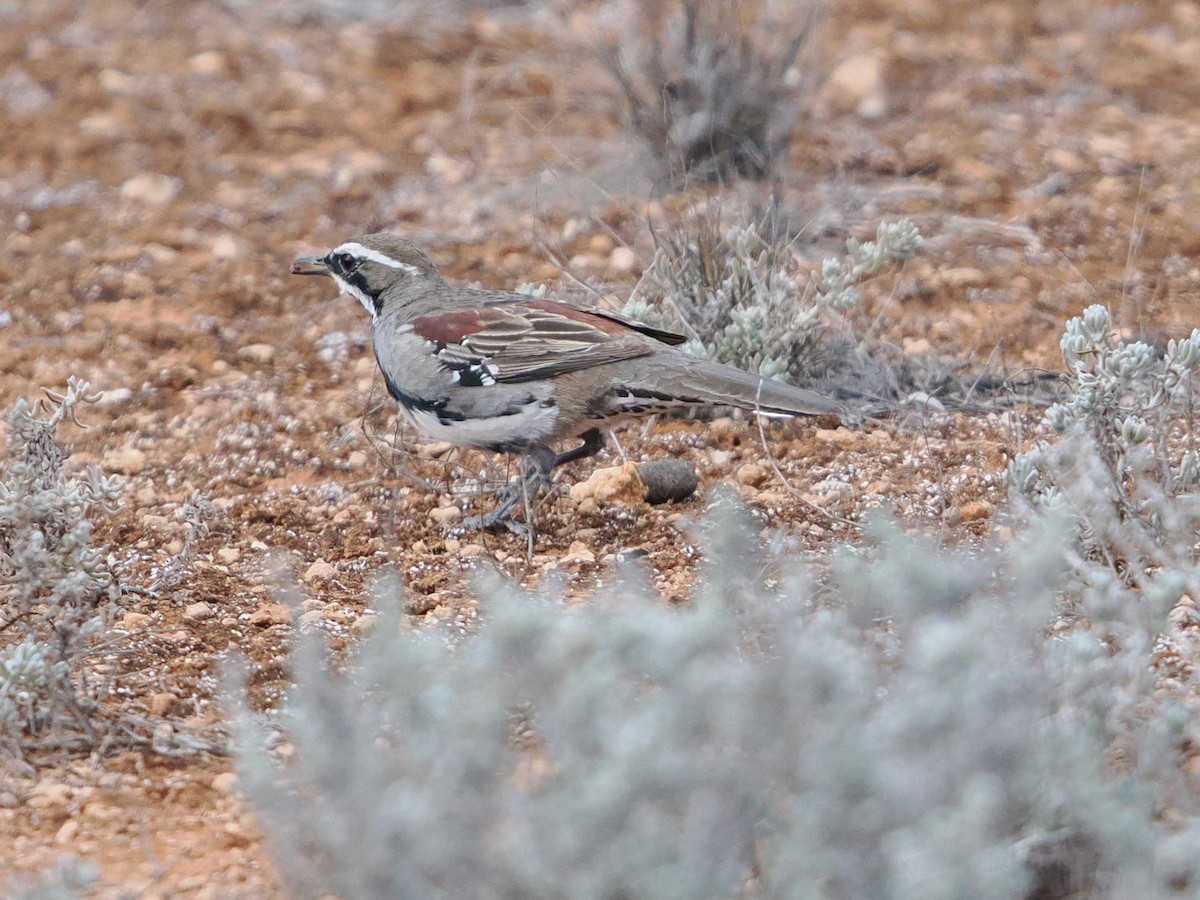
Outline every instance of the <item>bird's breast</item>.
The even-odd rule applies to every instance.
[[[401,326],[375,332],[374,348],[377,361],[389,393],[398,403],[404,417],[425,439],[448,442],[460,446],[490,449],[543,440],[555,432],[559,410],[549,391],[530,386],[499,383],[490,377],[474,377],[474,372],[447,366],[436,357],[436,348],[431,343]]]

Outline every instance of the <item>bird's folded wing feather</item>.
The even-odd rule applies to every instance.
[[[434,344],[436,356],[449,369],[461,372],[472,370],[483,374],[482,383],[524,381],[555,376],[603,364],[640,357],[654,352],[655,346],[642,331],[616,318],[547,301],[533,301],[520,304],[512,303],[418,318],[413,323],[413,332]]]
[[[613,311],[596,309],[591,314],[611,321],[630,329],[635,330],[668,345],[677,346],[687,342],[688,338],[676,332],[666,330],[633,320]]]
[[[594,320],[603,320],[604,324],[613,323],[629,330],[639,332],[662,343],[673,346],[681,345],[688,340],[687,336],[629,318],[613,310],[578,305],[568,301],[531,299],[528,295],[505,291],[476,291],[472,294],[484,300],[480,305],[490,308],[502,308],[506,306],[515,305],[524,308],[556,309],[568,313],[582,313]]]

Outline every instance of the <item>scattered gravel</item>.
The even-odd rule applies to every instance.
[[[366,316],[355,301],[288,274],[290,260],[381,224],[420,239],[448,277],[500,287],[543,282],[568,291],[555,259],[580,264],[572,273],[622,301],[655,253],[652,231],[707,195],[658,196],[608,103],[611,88],[577,42],[590,13],[532,29],[483,10],[412,39],[403,23],[301,25],[262,16],[256,4],[196,4],[187,15],[130,0],[88,0],[65,19],[49,5],[17,4],[0,38],[8,68],[0,78],[0,328],[0,397],[33,399],[78,374],[106,396],[71,433],[74,465],[95,465],[126,480],[124,506],[99,531],[130,586],[147,586],[170,565],[182,566],[179,584],[155,596],[126,593],[112,635],[113,707],[165,716],[160,736],[220,733],[219,672],[228,657],[246,660],[252,704],[275,706],[288,688],[287,654],[298,626],[320,629],[339,651],[373,627],[367,584],[385,563],[400,573],[413,619],[469,627],[477,612],[470,574],[487,564],[532,587],[553,571],[571,599],[585,598],[608,564],[641,559],[666,603],[685,600],[696,564],[684,532],[718,483],[733,484],[760,517],[818,556],[877,508],[951,543],[1005,537],[1003,471],[1014,450],[1044,436],[1036,409],[998,417],[930,416],[936,402],[915,405],[912,420],[826,430],[805,422],[764,425],[733,418],[625,429],[619,452],[567,466],[538,512],[534,553],[519,536],[461,534],[460,519],[493,501],[479,493],[517,474],[502,458],[424,445],[396,423],[368,346]],[[940,357],[977,367],[1058,369],[1062,322],[1092,301],[1128,311],[1123,325],[1154,341],[1190,332],[1200,305],[1193,181],[1200,136],[1193,109],[1200,73],[1190,64],[1200,28],[1193,4],[1139,4],[1121,29],[1101,28],[1065,1],[1039,4],[1033,25],[1027,5],[1003,1],[932,17],[924,4],[850,2],[831,8],[827,34],[836,35],[810,127],[797,132],[779,181],[783,218],[799,227],[794,250],[815,265],[886,218],[913,217],[927,238],[921,255],[863,287],[862,322],[909,358]],[[43,768],[13,766],[0,785],[0,871],[43,871],[65,852],[101,865],[100,896],[281,896],[268,854],[224,757],[170,757],[148,752]],[[220,511],[192,541],[177,512],[198,491]],[[763,208],[765,186],[732,185],[721,196],[731,218]],[[301,608],[280,603],[280,587],[298,581]],[[266,573],[277,555],[288,576]]]

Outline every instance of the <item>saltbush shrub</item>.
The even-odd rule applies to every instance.
[[[1047,409],[1047,423],[1063,437],[1056,443],[1041,441],[1013,457],[1007,469],[1011,492],[1028,511],[1057,513],[1071,522],[1080,571],[1094,565],[1122,581],[1169,602],[1185,588],[1197,597],[1200,583],[1195,574],[1195,547],[1187,537],[1200,527],[1200,454],[1193,435],[1195,374],[1200,367],[1200,329],[1157,350],[1142,341],[1119,341],[1107,308],[1095,304],[1068,322],[1061,343],[1066,371],[1064,399]]]
[[[55,746],[92,747],[97,738],[89,721],[98,701],[100,687],[89,680],[84,662],[90,648],[114,609],[119,589],[103,548],[93,543],[94,520],[112,512],[121,494],[120,484],[94,467],[71,471],[63,467],[69,451],[57,438],[57,428],[67,420],[77,423],[79,407],[93,400],[87,382],[72,378],[64,394],[48,392],[48,399],[31,404],[19,399],[7,416],[7,448],[0,465],[0,746],[15,754],[39,735]]]
[[[689,603],[667,609],[652,595],[641,572],[627,571],[585,605],[565,605],[552,592],[533,597],[500,580],[481,583],[482,621],[470,636],[403,625],[398,587],[390,581],[371,600],[384,613],[361,649],[336,675],[319,637],[305,634],[294,656],[295,688],[271,724],[244,711],[237,718],[238,772],[261,814],[282,873],[298,896],[642,898],[1161,896],[1192,893],[1199,883],[1200,829],[1178,775],[1187,694],[1157,691],[1146,666],[1157,623],[1140,614],[1137,596],[1117,582],[1085,585],[1064,564],[1061,522],[1047,521],[1017,542],[972,553],[946,553],[885,523],[876,523],[864,545],[841,550],[820,582],[786,537],[760,541],[732,500],[720,498],[697,539],[706,561]],[[1091,619],[1064,638],[1045,637],[1061,591],[1076,591]],[[267,746],[282,739],[290,750],[280,759]]]
[[[856,285],[885,266],[914,256],[920,244],[920,233],[908,219],[878,225],[875,241],[848,240],[846,256],[824,259],[819,274],[807,270],[787,240],[772,232],[765,222],[722,227],[712,211],[659,235],[655,256],[638,290],[623,309],[632,318],[680,331],[691,338],[683,348],[694,355],[728,364],[768,377],[806,384],[827,366],[830,349],[822,346],[829,321],[858,304]]]

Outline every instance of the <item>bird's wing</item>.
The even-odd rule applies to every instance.
[[[528,300],[421,317],[412,322],[413,333],[432,343],[438,360],[455,375],[458,385],[472,386],[547,378],[612,362],[636,358],[654,352],[655,346],[647,333],[619,317],[581,309],[546,300]]]
[[[589,311],[592,315],[607,319],[625,327],[639,332],[665,344],[676,346],[687,342],[688,338],[676,332],[658,328],[626,317],[613,311],[596,309]]]
[[[684,344],[689,338],[679,333],[656,327],[627,317],[616,311],[577,304],[569,301],[531,299],[528,295],[505,291],[478,290],[470,292],[482,301],[480,306],[506,306],[515,305],[525,307],[531,306],[565,311],[568,315],[572,312],[580,312],[590,317],[604,319],[630,330],[639,332],[659,342],[674,346]]]

